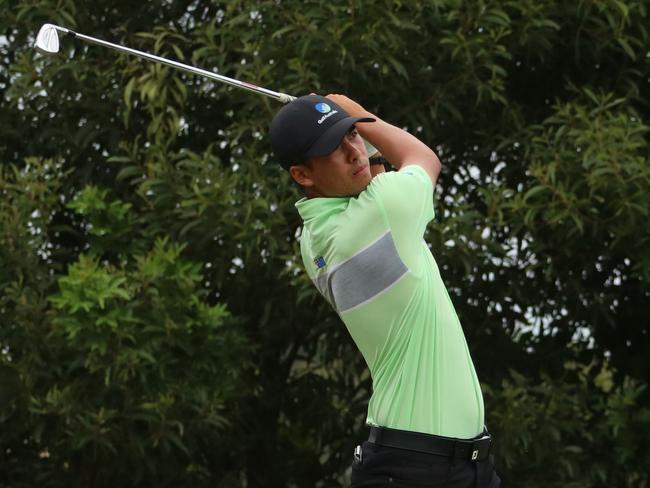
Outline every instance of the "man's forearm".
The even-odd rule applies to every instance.
[[[429,174],[432,184],[436,184],[441,168],[441,164],[435,152],[417,138],[407,132],[372,115],[377,119],[374,123],[357,124],[357,128],[361,136],[372,144],[394,166],[399,169],[404,165],[412,164],[420,166]]]
[[[438,161],[434,152],[422,142],[407,132],[391,124],[390,124],[371,114],[371,116],[377,119],[375,123],[358,124],[357,129],[362,137],[370,142],[394,166],[399,169],[403,164],[421,161],[433,160]]]
[[[398,169],[407,164],[415,164],[423,167],[435,184],[441,168],[440,162],[434,151],[416,137],[401,129],[384,121],[366,110],[358,103],[342,95],[331,95],[327,96],[337,103],[353,117],[373,117],[377,120],[373,123],[357,124],[357,129],[361,136],[369,142],[394,166]]]

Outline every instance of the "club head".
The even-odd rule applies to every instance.
[[[44,24],[39,31],[34,45],[35,49],[44,54],[49,54],[58,53],[59,49],[59,39],[56,26],[49,24]]]

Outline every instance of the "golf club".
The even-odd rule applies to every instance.
[[[114,49],[146,59],[209,78],[234,86],[254,92],[262,94],[285,103],[287,103],[296,98],[290,95],[274,91],[198,68],[151,54],[137,50],[112,43],[99,39],[75,32],[69,29],[52,24],[46,23],[41,28],[38,33],[34,47],[40,52],[46,54],[54,54],[59,52],[59,32],[72,36],[74,38],[89,42],[98,45]]]
[[[209,71],[130,48],[85,35],[57,25],[47,23],[42,26],[37,35],[34,48],[45,54],[54,54],[59,52],[59,32],[90,43],[113,49],[195,74],[273,98],[283,103],[287,103],[295,99],[296,97],[257,86],[253,84],[241,81]],[[373,155],[378,151],[365,140],[368,156]]]

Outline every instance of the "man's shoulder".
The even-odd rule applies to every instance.
[[[309,228],[304,228],[300,244],[302,253],[310,258],[315,258],[321,255],[327,256],[327,263],[336,263],[344,260],[357,253],[389,230],[385,219],[379,206],[375,204],[366,205],[363,198],[357,198],[355,202],[351,202],[347,209],[328,220],[327,224],[320,227],[317,236],[310,232]]]
[[[372,180],[368,188],[378,188],[395,185],[399,187],[406,184],[413,183],[425,184],[427,186],[431,186],[431,181],[425,169],[420,166],[414,164],[402,166],[398,171],[390,171],[378,174]]]
[[[424,169],[416,165],[403,166],[399,171],[393,171],[379,174],[375,176],[368,186],[365,192],[367,200],[378,202],[387,209],[394,207],[409,207],[413,205],[419,206],[420,202],[432,199],[433,189],[430,178]]]

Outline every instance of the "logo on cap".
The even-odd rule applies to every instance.
[[[316,110],[324,114],[329,112],[332,110],[330,106],[328,104],[321,102],[315,105]]]

